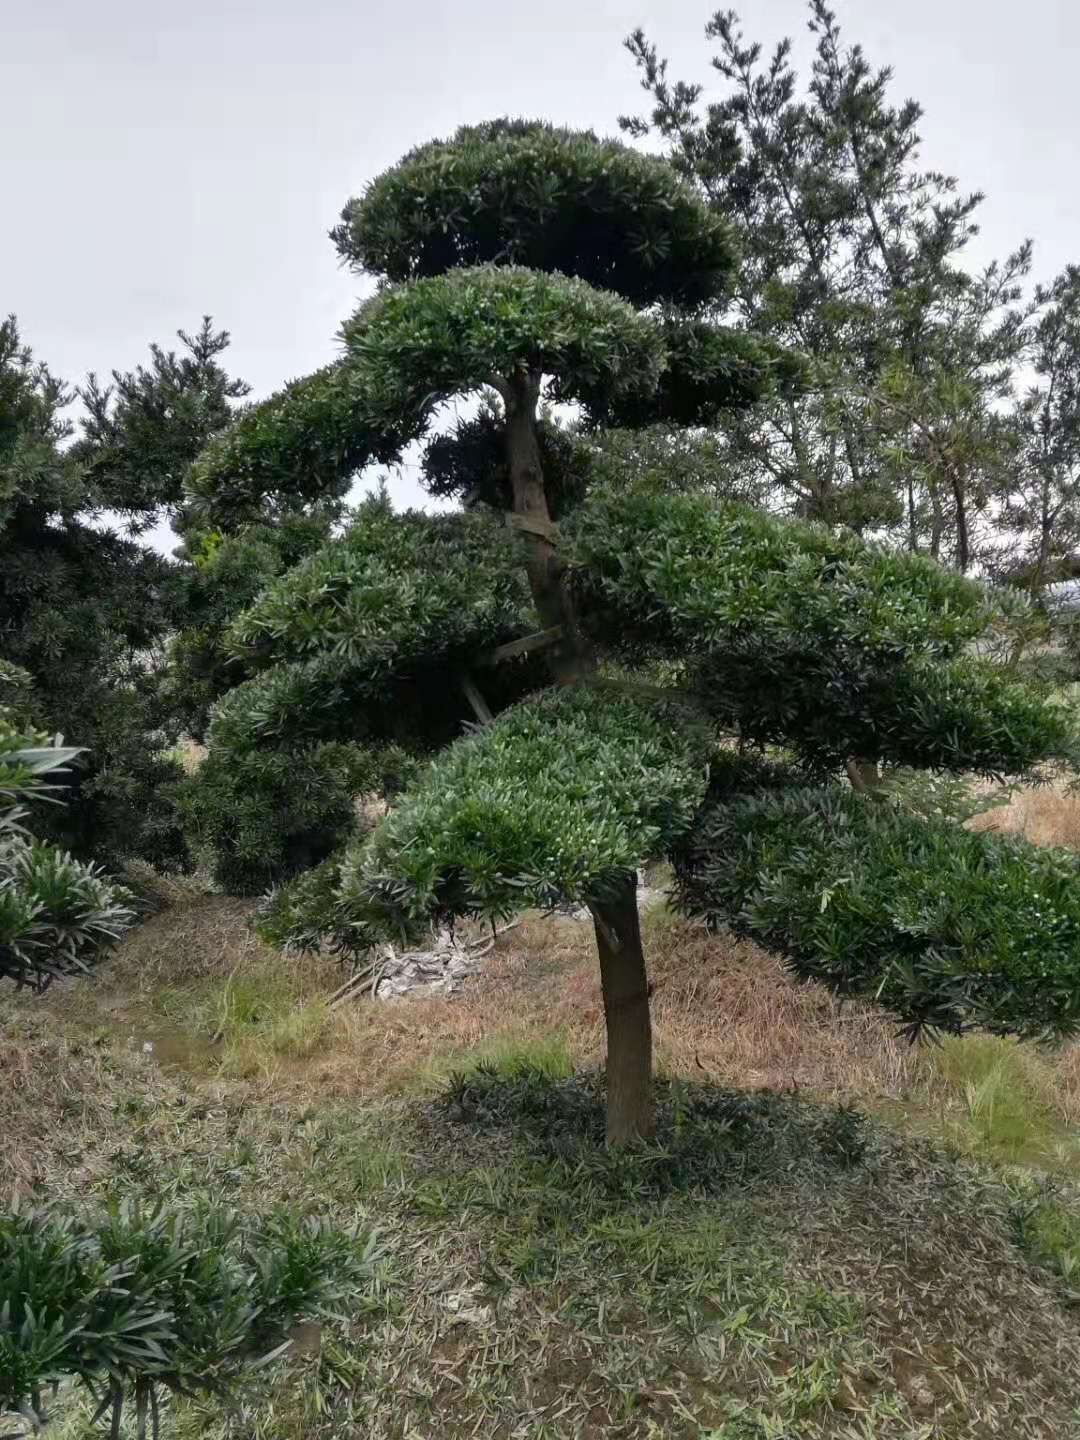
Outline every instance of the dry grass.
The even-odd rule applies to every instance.
[[[95,980],[71,985],[32,1005],[63,1018],[83,1034],[122,1032],[136,1050],[151,1044],[159,1060],[221,1078],[271,1085],[284,1095],[353,1099],[427,1090],[476,1054],[531,1049],[550,1036],[576,1065],[597,1066],[604,1051],[603,1012],[591,925],[566,919],[531,918],[500,938],[483,971],[454,999],[418,996],[379,1005],[363,1000],[329,1011],[326,1001],[341,979],[341,968],[329,958],[287,958],[259,942],[249,927],[251,903],[187,892],[133,933]],[[873,1006],[837,1000],[819,987],[794,981],[778,960],[746,941],[706,932],[656,907],[645,918],[658,1068],[667,1075],[751,1089],[793,1090],[864,1104],[901,1102],[935,1118],[957,1140],[957,1115],[1002,1110],[1001,1096],[1019,1095],[1063,1130],[1080,1124],[1080,1045],[1050,1053],[984,1037],[915,1048],[898,1037],[889,1018]]]
[[[972,829],[1022,835],[1034,844],[1059,846],[1080,849],[1080,791],[1070,790],[1065,784],[1056,783],[1043,786],[1018,788],[1008,804],[991,810],[974,818],[970,824]]]

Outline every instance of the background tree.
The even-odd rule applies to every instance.
[[[81,435],[70,444],[74,428],[64,414],[72,394],[23,346],[13,317],[0,328],[0,653],[29,673],[32,684],[18,699],[24,721],[82,738],[90,750],[68,778],[79,787],[79,804],[53,816],[49,828],[78,854],[117,864],[132,855],[161,864],[184,863],[185,848],[177,811],[169,798],[182,773],[167,753],[177,728],[159,684],[165,636],[177,625],[184,597],[177,566],[117,528],[139,531],[176,503],[181,472],[229,416],[228,398],[247,388],[228,379],[216,360],[229,341],[206,320],[183,358],[154,346],[152,367],[114,376],[114,387],[100,389],[93,380],[82,396],[87,406]]]
[[[1009,543],[1004,547],[1009,567],[1033,597],[1040,596],[1048,583],[1071,577],[1080,534],[1080,267],[1069,266],[1050,286],[1036,290],[1036,302],[1040,310],[1026,358],[1036,377],[1011,414],[1019,444],[998,523]]]
[[[265,921],[268,935],[301,946],[329,938],[351,954],[461,914],[494,919],[527,905],[587,903],[594,917],[608,1038],[608,1134],[613,1143],[652,1133],[649,1000],[635,891],[638,865],[691,847],[713,766],[732,774],[721,742],[790,747],[801,783],[828,780],[853,754],[895,764],[1014,773],[1073,748],[1066,714],[965,653],[993,615],[986,592],[918,557],[886,552],[649,480],[593,485],[555,526],[543,467],[541,399],[578,402],[588,424],[673,421],[697,427],[798,381],[798,365],[746,333],[726,331],[705,319],[733,278],[728,227],[661,163],[590,135],[500,121],[418,148],[347,207],[335,237],[344,254],[388,281],[344,328],[345,358],[252,411],[206,450],[191,472],[195,510],[233,517],[252,505],[280,505],[337,488],[356,465],[421,436],[450,398],[493,391],[501,404],[481,417],[481,442],[501,423],[506,463],[485,498],[510,508],[507,526],[488,513],[395,516],[381,500],[362,508],[344,533],[279,577],[230,626],[228,646],[254,673],[215,707],[196,803],[211,809],[223,779],[242,773],[247,795],[256,796],[262,766],[278,788],[332,745],[437,752],[382,822],[278,894]],[[1067,1029],[1072,1008],[1011,975],[998,1014],[1023,1026],[1032,1007]],[[1070,983],[1077,949],[1059,950],[1049,935],[1054,995]],[[958,1003],[944,1023],[965,1025],[982,1013]],[[236,824],[217,841],[227,865],[235,856]],[[758,770],[748,767],[741,788],[760,790]],[[476,717],[461,739],[466,701]]]
[[[228,331],[215,331],[211,316],[204,316],[197,332],[177,331],[183,350],[179,353],[151,343],[151,363],[128,372],[112,371],[112,383],[103,387],[93,373],[77,393],[86,410],[81,421],[81,436],[72,449],[72,458],[84,464],[87,488],[96,505],[122,514],[133,529],[145,529],[163,512],[175,515],[182,501],[184,477],[193,459],[200,453],[210,437],[232,421],[234,408],[230,402],[245,397],[251,388],[244,381],[231,377],[218,360],[231,343]]]
[[[745,42],[734,11],[717,11],[705,32],[719,46],[712,65],[731,87],[724,97],[706,102],[702,86],[671,81],[654,45],[638,30],[627,43],[654,104],[649,118],[624,117],[623,125],[637,136],[655,132],[667,142],[670,158],[716,209],[736,223],[745,259],[731,303],[750,327],[806,354],[814,383],[783,394],[730,429],[729,460],[772,488],[774,506],[862,530],[895,529],[911,550],[928,549],[967,568],[978,548],[975,523],[1000,470],[1002,430],[992,422],[996,404],[1024,342],[1018,285],[1030,265],[1030,245],[976,276],[961,265],[982,196],[958,194],[952,177],[917,169],[922,112],[916,101],[890,104],[891,71],[873,69],[858,44],[845,50],[835,15],[822,0],[810,0],[810,28],[818,41],[805,94],[790,63],[791,41],[783,40],[766,60],[760,44]]]

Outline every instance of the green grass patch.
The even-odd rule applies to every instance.
[[[939,1121],[944,1137],[960,1148],[1003,1164],[1066,1168],[1080,1164],[1080,1145],[1054,1110],[1051,1101],[1053,1076],[1036,1048],[982,1034],[947,1039],[932,1052],[931,1060],[939,1093]]]

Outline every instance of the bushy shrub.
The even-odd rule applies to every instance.
[[[213,746],[199,769],[184,785],[180,795],[188,832],[195,850],[209,859],[216,882],[231,894],[258,894],[282,880],[323,860],[357,825],[356,799],[362,793],[382,788],[382,773],[376,756],[358,746],[329,742],[285,749],[266,744],[233,751]],[[387,757],[390,771],[407,763],[404,755]]]
[[[81,863],[57,847],[34,841],[24,827],[29,813],[23,801],[56,799],[58,780],[79,750],[50,743],[44,735],[20,732],[0,710],[0,975],[41,990],[58,975],[84,972],[101,951],[114,944],[136,920],[130,892],[108,879],[99,867]]]
[[[117,1434],[125,1402],[135,1402],[137,1435],[158,1434],[158,1390],[224,1395],[260,1353],[279,1351],[287,1326],[300,1316],[317,1316],[363,1285],[371,1275],[375,1252],[372,1237],[355,1230],[342,1230],[319,1218],[280,1210],[264,1218],[245,1218],[222,1206],[199,1204],[187,1210],[128,1202],[86,1219],[50,1209],[0,1214],[0,1412],[22,1415],[35,1431],[46,1421],[42,1394],[64,1377],[74,1378],[99,1401],[98,1415],[111,1414],[113,1434]]]
[[[971,832],[946,817],[914,814],[904,806],[835,785],[827,788],[774,790],[747,795],[729,794],[704,810],[677,862],[678,902],[685,911],[750,936],[783,954],[798,976],[824,982],[840,994],[864,996],[891,1009],[914,1034],[924,1028],[955,1032],[978,1026],[998,1034],[1068,1035],[1080,1029],[1080,858],[1072,851],[1037,848],[1018,838]]]
[[[832,772],[853,755],[920,767],[1017,774],[1047,756],[1071,757],[1074,742],[1072,718],[1065,708],[1014,681],[1005,671],[965,653],[995,614],[990,592],[923,557],[886,550],[810,525],[775,519],[743,506],[694,495],[661,495],[647,490],[595,492],[572,516],[572,559],[583,615],[598,640],[634,654],[643,644],[682,662],[686,680],[721,723],[753,743],[791,745],[822,772]]]

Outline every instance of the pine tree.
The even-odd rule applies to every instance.
[[[451,398],[486,393],[501,423],[506,469],[487,506],[452,515],[394,514],[382,499],[363,505],[343,534],[273,581],[230,627],[228,644],[251,674],[215,707],[201,792],[206,812],[226,793],[218,835],[230,864],[257,860],[236,838],[274,799],[295,827],[299,867],[333,842],[330,809],[306,833],[315,772],[377,772],[387,745],[431,761],[407,781],[387,817],[276,894],[265,933],[296,946],[330,939],[351,955],[460,915],[494,920],[529,906],[588,905],[594,922],[607,1024],[608,1139],[617,1144],[652,1133],[650,1001],[636,897],[638,868],[652,856],[676,859],[684,903],[714,920],[754,911],[759,881],[771,904],[759,927],[804,972],[856,993],[881,993],[910,1026],[1071,1029],[1077,1025],[1080,869],[1054,859],[1054,922],[1037,916],[1044,871],[1026,848],[934,829],[930,846],[882,796],[851,791],[833,778],[850,761],[1015,774],[1075,747],[1067,714],[966,652],[994,614],[986,591],[930,562],[697,494],[673,493],[665,475],[599,480],[555,523],[539,428],[541,400],[578,403],[588,423],[708,425],[800,381],[800,363],[774,346],[707,320],[736,276],[730,228],[663,162],[586,134],[516,121],[471,128],[413,151],[348,206],[334,235],[342,255],[384,282],[344,328],[342,361],[251,410],[209,446],[192,471],[192,507],[227,527],[264,506],[340,494],[354,468],[423,436]],[[998,868],[1033,900],[1008,929],[990,966],[969,940],[974,928],[933,889]],[[860,855],[888,903],[868,913],[857,885],[823,898],[790,836],[807,832],[821,857]],[[783,771],[754,757],[781,745],[792,763]],[[754,859],[733,869],[723,858],[742,844]],[[844,937],[862,926],[850,962]]]
[[[953,560],[964,571],[972,565],[1010,454],[1007,431],[995,418],[1024,347],[1026,314],[1019,288],[1031,265],[1030,243],[976,275],[963,265],[983,196],[959,193],[954,177],[919,169],[921,108],[915,100],[891,101],[892,72],[874,68],[860,45],[846,46],[834,11],[822,0],[809,0],[809,29],[817,39],[810,75],[801,87],[786,38],[768,55],[744,38],[735,11],[718,10],[705,29],[717,48],[712,62],[727,91],[714,100],[698,85],[669,79],[666,63],[639,29],[626,42],[653,103],[648,117],[623,117],[622,126],[638,136],[654,132],[667,143],[672,161],[718,211],[736,223],[745,259],[731,305],[757,332],[798,348],[807,358],[813,383],[779,397],[729,430],[729,463],[771,487],[773,507],[863,531],[891,530],[910,548]]]
[[[0,655],[28,672],[33,684],[17,698],[22,722],[79,738],[85,750],[68,777],[79,789],[79,804],[52,810],[45,827],[76,852],[116,865],[132,855],[166,866],[187,863],[179,817],[169,797],[182,772],[165,752],[176,731],[158,682],[163,643],[183,612],[183,587],[179,567],[135,538],[162,514],[172,512],[180,496],[182,475],[209,438],[231,418],[230,400],[247,389],[228,377],[217,360],[229,341],[207,318],[195,336],[181,336],[188,353],[180,357],[153,346],[151,367],[114,375],[113,386],[101,389],[93,378],[81,394],[86,407],[78,436],[66,410],[74,396],[23,344],[12,316],[0,328]]]

